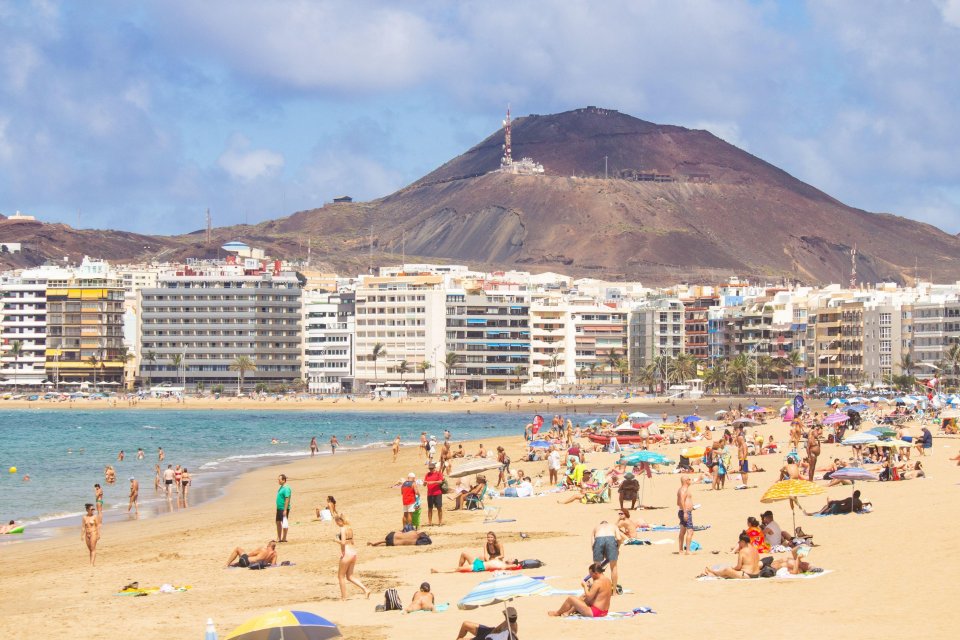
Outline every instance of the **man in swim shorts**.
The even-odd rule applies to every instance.
[[[278,554],[276,548],[276,541],[270,540],[264,547],[258,548],[250,552],[245,552],[241,547],[236,547],[231,554],[226,566],[237,566],[245,568],[256,562],[261,562],[265,564],[276,564],[278,561]]]
[[[477,623],[466,621],[462,624],[456,640],[461,640],[469,634],[473,634],[473,640],[487,640],[497,634],[501,634],[509,629],[508,636],[517,637],[517,613],[515,608],[511,607],[506,607],[504,611],[504,616],[505,620],[495,627],[491,627]]]
[[[679,539],[679,554],[688,555],[694,532],[694,526],[692,516],[693,505],[692,490],[692,477],[685,473],[681,480],[681,486],[677,494],[678,517],[680,526]]]
[[[368,546],[411,546],[418,545],[418,540],[429,540],[429,536],[425,532],[413,530],[408,532],[396,531],[392,531],[387,534],[384,540],[372,543],[368,542]],[[427,542],[419,542],[419,545],[430,544]]]
[[[612,583],[615,589],[619,583],[617,567],[619,554],[619,545],[624,541],[625,537],[618,527],[606,521],[602,521],[594,529],[592,535],[592,551],[594,563],[608,563],[611,570]]]
[[[576,614],[584,617],[601,618],[606,616],[609,612],[613,585],[603,574],[604,568],[598,563],[592,563],[589,568],[589,578],[583,582],[584,597],[569,596],[558,610],[548,612],[548,616],[555,617]]]
[[[167,469],[163,473],[163,478],[165,489],[165,494],[169,499],[171,492],[174,488],[173,486],[175,478],[175,472],[172,465],[169,463]]]

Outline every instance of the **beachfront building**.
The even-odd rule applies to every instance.
[[[960,298],[955,294],[948,297],[941,296],[914,304],[912,311],[912,360],[913,372],[920,380],[935,377],[951,382],[951,386],[956,385],[952,362],[948,356],[952,347],[960,342]]]
[[[303,303],[304,313],[304,371],[303,376],[311,393],[350,393],[353,389],[355,356],[354,351],[355,327],[355,296],[353,292],[336,293],[305,291]]]
[[[531,345],[530,322],[530,297],[525,285],[497,279],[484,280],[464,280],[459,288],[449,288],[446,293],[446,352],[456,354],[457,365],[447,376],[447,389],[468,393],[485,393],[497,391],[518,390],[529,380]]]
[[[708,339],[708,311],[719,304],[719,296],[712,292],[712,288],[704,287],[692,291],[692,297],[682,299],[684,310],[684,352],[700,360],[707,360],[710,355]]]
[[[127,350],[123,338],[124,294],[122,280],[105,262],[92,260],[86,257],[78,268],[63,279],[48,278],[46,292],[47,330],[45,360],[46,378],[56,386],[63,384],[76,383],[117,388],[123,384]]]
[[[903,343],[900,338],[905,324],[903,310],[898,301],[888,300],[866,305],[863,311],[863,375],[865,383],[876,389],[892,385],[893,377],[902,357],[903,351]]]
[[[37,387],[47,381],[46,366],[47,310],[46,290],[48,281],[65,282],[70,278],[70,271],[57,267],[45,266],[22,271],[19,275],[10,275],[0,279],[0,384],[12,388],[24,386]]]
[[[628,346],[628,311],[612,302],[598,303],[591,299],[580,298],[571,300],[569,306],[569,321],[566,328],[568,335],[572,331],[573,345],[568,342],[567,349],[573,352],[574,358],[565,360],[565,377],[588,387],[603,384],[620,384],[628,382],[630,376]]]
[[[632,379],[638,379],[643,369],[657,361],[662,365],[669,359],[675,358],[684,353],[685,324],[683,303],[678,298],[659,298],[650,300],[630,310],[628,323],[629,363]],[[660,381],[665,377],[661,372]]]
[[[445,368],[446,356],[446,303],[444,277],[439,275],[400,275],[383,277],[365,277],[356,289],[356,303],[355,392],[367,392],[381,386],[404,386],[417,390],[432,392],[445,390],[444,382],[448,373]],[[403,361],[411,372],[420,372],[422,363],[430,365],[425,372],[409,375],[401,372]],[[456,377],[458,369],[448,374]]]
[[[558,390],[561,383],[573,383],[575,378],[566,376],[567,362],[573,363],[574,355],[568,344],[566,330],[569,325],[570,318],[569,305],[560,290],[549,289],[533,295],[529,309],[530,317],[531,350],[530,359],[530,378],[525,388],[531,391]]]
[[[242,376],[244,389],[266,388],[271,389],[299,383],[302,375],[301,286],[295,273],[280,270],[277,263],[271,271],[259,265],[252,269],[236,264],[210,262],[185,266],[160,274],[156,288],[142,288],[138,294],[138,366],[140,379],[152,385],[166,384],[176,388],[236,391]],[[245,356],[255,368],[247,367]]]

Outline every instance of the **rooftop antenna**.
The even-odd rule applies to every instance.
[[[212,239],[212,220],[209,208],[207,208],[206,213],[206,243],[208,247],[211,243]]]
[[[508,102],[506,118],[503,122],[504,130],[504,139],[505,141],[503,146],[504,152],[501,162],[501,167],[507,167],[511,166],[513,162],[512,157],[511,134],[511,124],[510,107]]]
[[[311,254],[312,246],[312,237],[308,237],[308,243],[307,258],[306,263],[309,268],[310,265]]]
[[[851,261],[851,271],[849,284],[851,289],[855,289],[857,284],[856,261],[857,252],[857,248],[856,243],[850,251]]]

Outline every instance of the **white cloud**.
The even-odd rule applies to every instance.
[[[267,149],[251,149],[249,140],[241,134],[234,134],[228,142],[227,147],[218,159],[217,164],[233,178],[248,181],[277,174],[281,171],[284,165],[284,155]]]
[[[952,26],[960,28],[960,0],[940,0],[939,3],[944,22]]]

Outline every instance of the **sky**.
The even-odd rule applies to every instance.
[[[320,206],[341,194],[364,200],[383,196],[411,182],[495,132],[509,102],[515,115],[555,113],[589,105],[611,108],[653,122],[705,129],[857,208],[909,217],[960,233],[960,0],[820,0],[816,1],[712,0],[422,0],[417,2],[293,0],[188,0],[100,1],[0,0],[0,214],[24,213],[75,226],[170,234],[201,229],[208,208],[216,226],[265,220]]]

